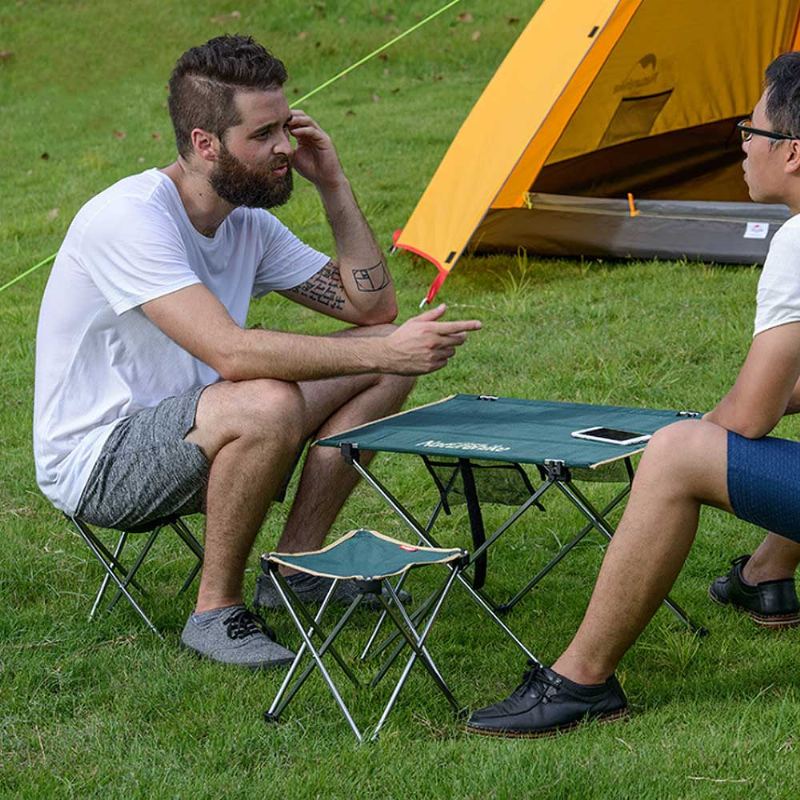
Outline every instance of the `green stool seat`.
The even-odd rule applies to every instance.
[[[414,567],[437,563],[446,563],[461,558],[464,551],[458,548],[449,549],[415,546],[396,540],[372,530],[358,529],[346,534],[335,542],[321,550],[294,554],[272,552],[267,555],[268,560],[308,574],[335,579],[353,579],[366,581],[379,580],[401,574]]]
[[[318,551],[292,554],[273,552],[261,556],[262,568],[272,581],[303,641],[291,666],[265,718],[268,722],[278,722],[281,714],[314,669],[318,668],[357,739],[362,742],[364,737],[343,700],[323,661],[323,656],[329,652],[356,687],[360,682],[333,645],[367,592],[375,595],[383,608],[380,624],[386,619],[394,623],[403,644],[397,648],[372,681],[373,687],[384,676],[406,644],[412,651],[370,738],[375,739],[389,714],[415,662],[419,659],[457,714],[462,711],[425,645],[430,630],[456,577],[469,561],[468,553],[462,549],[413,546],[368,529],[357,529],[348,533],[332,544]],[[437,564],[447,566],[448,576],[444,583],[416,612],[409,615],[388,578],[405,575],[409,570]],[[311,615],[278,570],[281,565],[308,574],[332,579],[331,586],[315,617]],[[341,580],[355,580],[361,590],[329,633],[322,628],[321,620]],[[311,661],[295,680],[300,664],[309,652]],[[322,643],[316,647],[314,636]]]

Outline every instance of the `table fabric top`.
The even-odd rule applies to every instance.
[[[563,461],[566,467],[595,468],[642,451],[646,443],[625,446],[578,439],[571,436],[573,431],[600,426],[647,434],[685,418],[679,411],[504,398],[459,394],[428,405],[412,409],[318,441],[317,445],[334,447],[349,444],[366,451],[406,453],[542,465],[548,459]]]

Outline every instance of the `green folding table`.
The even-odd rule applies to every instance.
[[[615,530],[606,516],[629,495],[634,473],[631,457],[644,450],[645,444],[624,446],[573,438],[573,431],[599,426],[650,434],[679,420],[701,416],[696,412],[568,403],[460,394],[319,440],[315,445],[339,448],[343,457],[372,486],[424,545],[439,547],[432,530],[442,510],[447,513],[455,497],[466,502],[473,544],[470,562],[474,569],[472,581],[463,573],[457,577],[473,598],[531,659],[537,660],[498,616],[513,607],[593,529],[610,541]],[[586,519],[586,523],[560,551],[508,601],[498,605],[483,591],[487,550],[532,507],[540,507],[542,498],[553,490],[565,496]],[[420,457],[438,489],[439,498],[426,524],[421,523],[384,483],[359,460],[361,451],[405,453]],[[581,479],[619,480],[625,485],[603,508],[597,508],[574,482]],[[487,537],[480,503],[494,501],[498,492],[516,507],[509,517]],[[691,630],[699,630],[669,596],[663,603]],[[539,480],[534,482],[522,465],[532,466]]]

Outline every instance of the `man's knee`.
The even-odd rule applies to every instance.
[[[725,433],[718,425],[702,420],[684,420],[672,424],[658,430],[651,438],[647,445],[645,453],[662,461],[678,462],[683,461],[692,462],[702,457],[710,449],[716,449],[721,441],[721,435]]]
[[[389,374],[383,374],[379,376],[379,383],[386,388],[387,392],[393,396],[397,401],[402,402],[412,391],[416,383],[416,377],[412,376]]]
[[[299,441],[302,436],[303,422],[305,414],[305,401],[297,383],[268,379],[260,379],[234,384],[238,393],[237,414],[240,418],[240,423],[245,433],[258,436],[285,436],[290,439]]]
[[[718,484],[723,484],[727,461],[727,431],[713,423],[702,420],[684,420],[661,429],[654,434],[648,443],[637,474],[646,474],[661,481],[668,481],[674,485],[685,487],[688,493],[704,499],[709,495],[709,488],[713,489],[713,500],[720,494]]]
[[[215,439],[218,447],[210,446],[211,451],[217,450],[226,442],[238,438],[269,439],[272,443],[284,442],[287,447],[297,447],[302,439],[305,404],[302,393],[296,383],[267,379],[257,379],[248,381],[220,383],[210,387],[202,394],[198,407],[196,427],[190,436],[196,440],[197,434]]]

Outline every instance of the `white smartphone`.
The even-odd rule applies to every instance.
[[[651,438],[651,434],[644,434],[628,431],[603,427],[593,427],[572,432],[571,436],[577,438],[606,443],[621,445],[630,445],[645,442]]]

